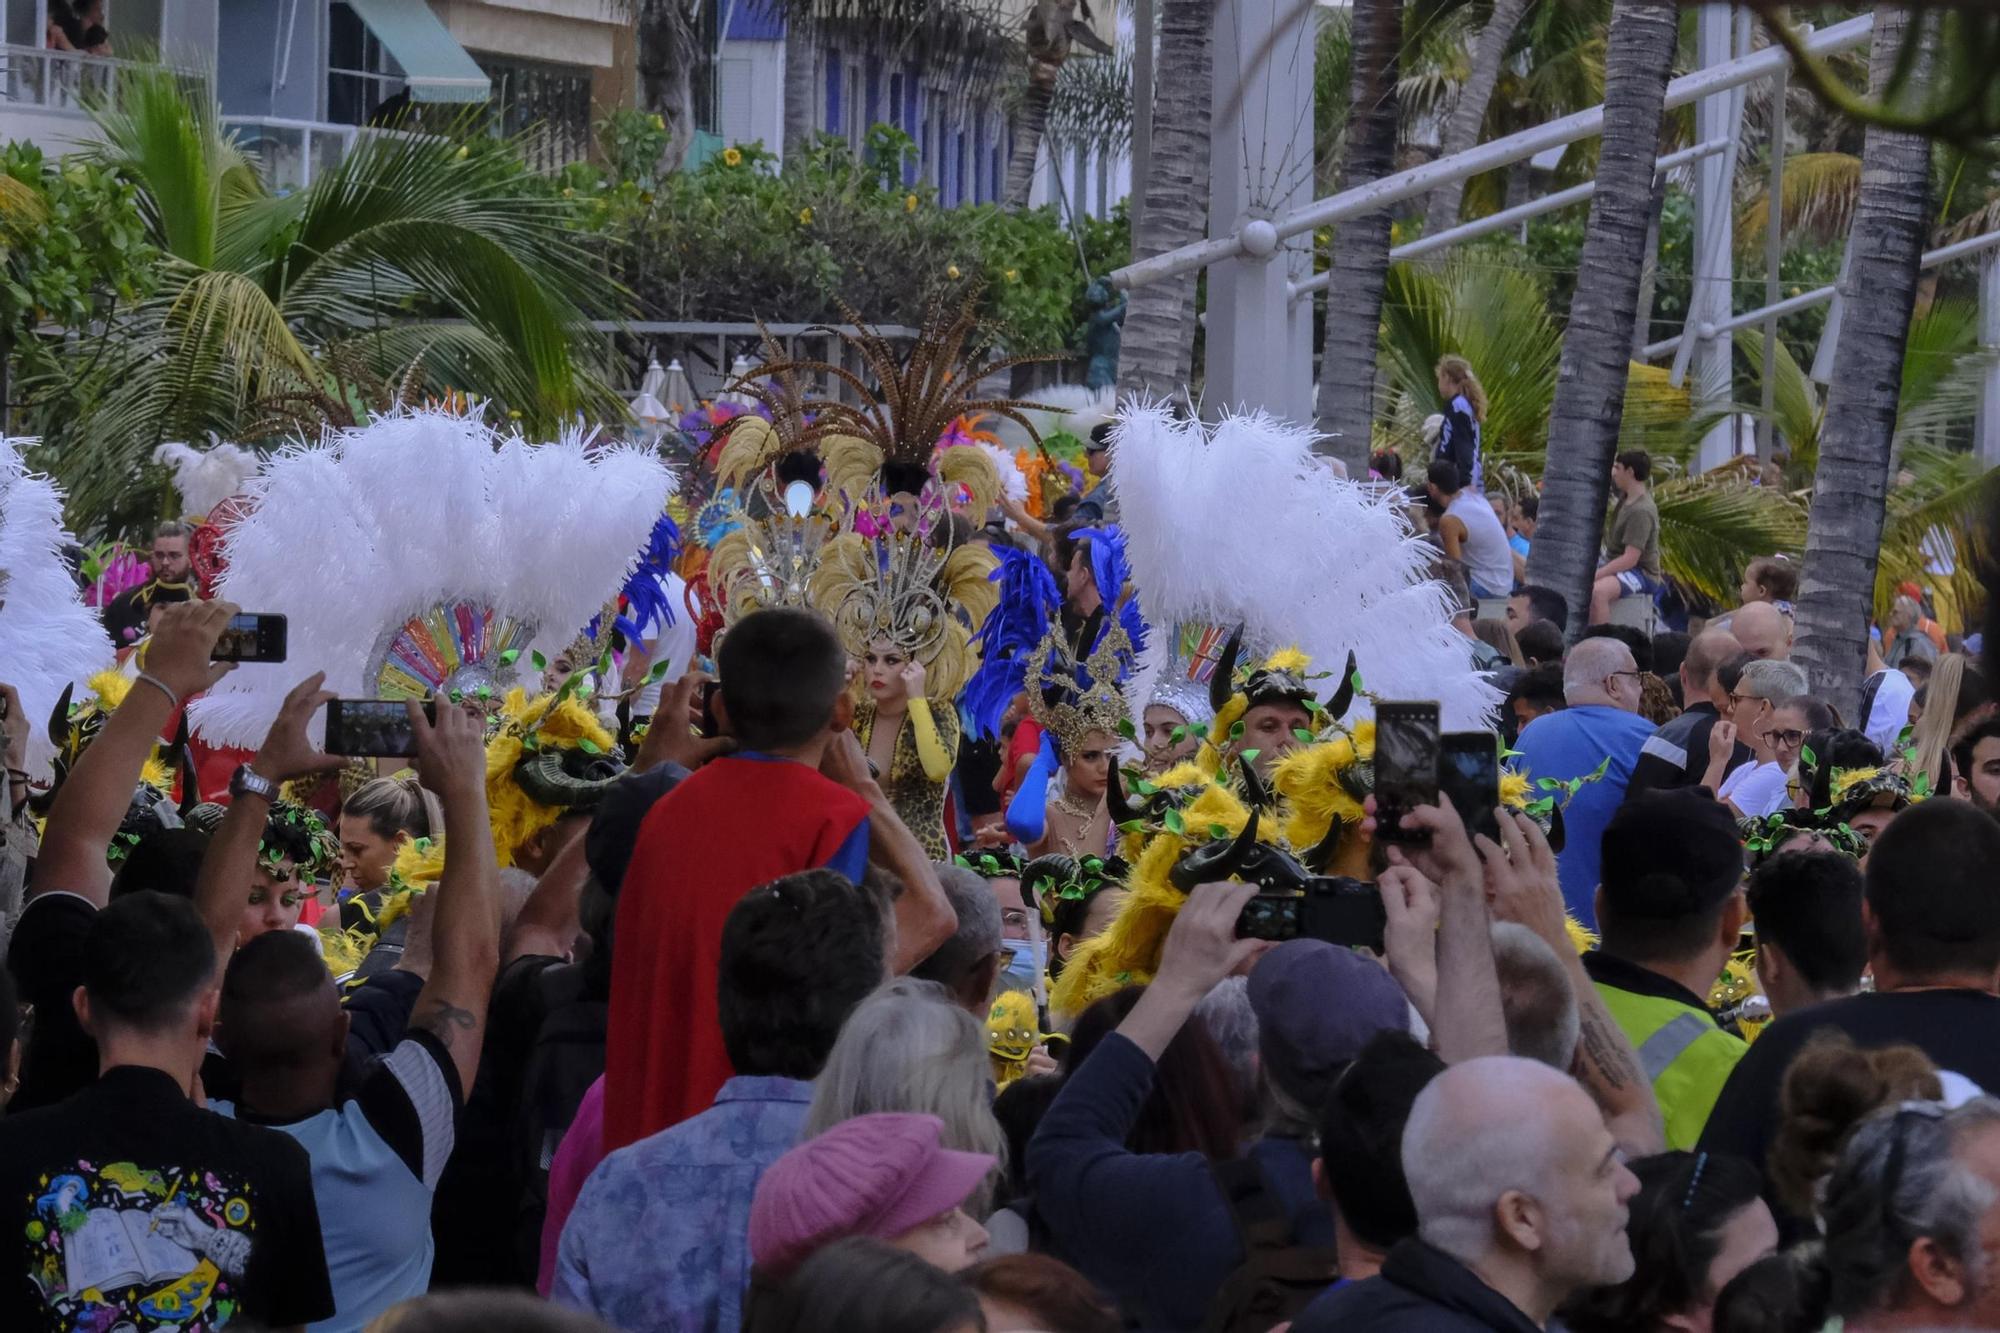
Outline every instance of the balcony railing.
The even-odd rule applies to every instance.
[[[361,133],[369,132],[358,126],[270,117],[224,117],[224,127],[244,150],[257,157],[265,185],[274,192],[282,193],[308,187],[317,175],[336,166]]]
[[[91,106],[117,107],[120,84],[138,70],[158,68],[139,62],[67,51],[0,43],[0,111],[13,110],[86,118]],[[191,69],[174,69],[174,76],[207,89],[208,75]]]

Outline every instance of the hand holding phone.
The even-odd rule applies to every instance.
[[[1422,805],[1436,805],[1439,786],[1439,705],[1434,702],[1383,702],[1376,705],[1375,772],[1376,838],[1382,842],[1420,844],[1429,840],[1427,831],[1403,828],[1403,817]]]

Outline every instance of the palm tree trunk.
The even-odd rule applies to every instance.
[[[691,17],[679,0],[644,0],[639,9],[635,31],[636,61],[640,95],[646,109],[663,117],[669,135],[660,166],[662,171],[678,170],[692,145],[695,132],[691,76],[698,42]]]
[[[1652,0],[1614,0],[1606,54],[1606,98],[1600,160],[1561,357],[1551,416],[1540,521],[1529,559],[1529,581],[1556,589],[1570,601],[1570,637],[1580,636],[1588,621],[1591,588],[1600,550],[1611,465],[1616,451],[1629,371],[1629,353],[1646,250],[1664,97],[1676,46],[1678,9]]]
[[[1925,138],[1870,126],[1864,141],[1861,185],[1850,235],[1851,262],[1840,286],[1844,309],[1824,416],[1798,603],[1795,659],[1808,670],[1815,694],[1851,717],[1858,703],[1863,674],[1909,325],[1920,276],[1918,267],[1926,232],[1930,150]],[[1892,70],[1910,20],[1907,10],[1878,10],[1872,41],[1871,86],[1879,91]]]
[[[1489,19],[1474,41],[1471,68],[1442,135],[1441,156],[1450,156],[1476,146],[1508,47],[1532,0],[1495,0]],[[1459,179],[1438,189],[1431,194],[1426,212],[1425,235],[1435,235],[1458,222],[1465,181]]]
[[[809,26],[800,19],[787,16],[784,42],[784,62],[782,140],[784,158],[789,158],[803,151],[812,138],[816,120],[814,102],[816,87],[817,47]]]
[[[1667,181],[1666,173],[1659,173],[1655,181],[1644,253],[1641,284],[1634,323],[1632,359],[1640,361],[1645,346],[1651,341],[1651,321],[1656,299],[1659,254]]]
[[[1151,155],[1143,190],[1143,208],[1131,251],[1136,262],[1199,241],[1206,233],[1210,187],[1209,128],[1212,110],[1214,0],[1160,0]],[[1197,275],[1189,274],[1141,286],[1130,293],[1123,333],[1118,395],[1143,394],[1166,397],[1186,389],[1192,369]]]
[[[1323,436],[1314,449],[1342,460],[1351,476],[1364,477],[1371,446],[1381,301],[1389,262],[1391,215],[1386,209],[1337,224],[1333,234],[1317,423]],[[1385,176],[1393,169],[1398,125],[1397,65],[1402,39],[1401,0],[1354,0],[1351,11],[1352,39],[1350,114],[1339,189],[1348,190]]]
[[[1014,143],[1008,164],[1002,201],[1003,207],[1010,211],[1025,209],[1032,193],[1034,174],[1060,66],[1038,61],[1033,69],[1014,122]],[[1059,173],[1062,167],[1059,160],[1055,165]],[[1051,145],[1052,158],[1056,153],[1055,146]]]

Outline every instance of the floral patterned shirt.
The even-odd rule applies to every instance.
[[[732,1333],[740,1327],[749,1278],[748,1219],[754,1190],[764,1170],[797,1143],[808,1111],[812,1084],[787,1078],[737,1076],[726,1081],[710,1110],[611,1154],[588,1178],[562,1234],[550,1297],[556,1303],[591,1313],[627,1333]]]

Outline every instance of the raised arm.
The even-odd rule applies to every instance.
[[[1451,1064],[1480,1056],[1509,1053],[1501,989],[1491,944],[1491,927],[1480,860],[1448,798],[1440,794],[1439,804],[1421,806],[1403,817],[1403,827],[1428,830],[1428,846],[1389,844],[1388,856],[1393,866],[1420,872],[1436,886],[1439,920],[1436,942],[1436,992],[1433,1043],[1440,1057]]]
[[[1505,810],[1497,812],[1505,849],[1482,837],[1477,848],[1485,865],[1487,889],[1496,917],[1528,926],[1550,944],[1568,972],[1580,1014],[1580,1035],[1572,1072],[1597,1102],[1615,1139],[1632,1156],[1656,1153],[1664,1149],[1664,1125],[1658,1103],[1628,1038],[1607,1011],[1568,933],[1554,855],[1538,825],[1528,817]]]
[[[222,601],[176,603],[164,608],[145,655],[146,669],[70,772],[58,793],[44,829],[31,897],[54,889],[78,894],[102,908],[107,902],[112,875],[105,854],[129,807],[145,760],[174,715],[188,697],[209,687],[234,666],[210,662],[214,645],[237,607]]]
[[[469,1092],[477,1071],[487,1011],[498,966],[503,905],[485,790],[485,756],[481,725],[457,707],[439,706],[435,723],[427,721],[422,708],[412,701],[408,706],[417,740],[419,776],[424,786],[439,796],[444,812],[446,854],[432,929],[434,961],[413,1010],[410,1028],[429,1031],[454,1059],[461,1090]]]
[[[196,903],[213,938],[218,958],[227,959],[233,951],[272,798],[260,789],[263,784],[252,781],[234,785],[231,803],[208,846],[197,878]],[[268,783],[272,792],[287,781],[339,768],[344,760],[321,753],[307,739],[307,725],[315,711],[334,695],[322,690],[324,672],[308,677],[290,691],[254,759],[247,766],[250,777]]]
[[[868,770],[866,756],[852,731],[842,731],[833,738],[822,764],[824,773],[864,798],[869,804],[869,859],[898,877],[906,888],[895,904],[897,947],[893,970],[898,975],[905,974],[950,938],[957,926],[956,916],[926,854]]]

